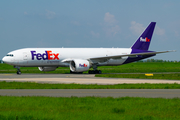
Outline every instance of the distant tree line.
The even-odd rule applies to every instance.
[[[1,61],[0,59],[0,63],[3,63],[2,59]]]
[[[161,63],[168,62],[178,62],[180,61],[175,61],[165,60],[153,59],[148,59],[144,60],[136,61],[138,62],[157,62]]]

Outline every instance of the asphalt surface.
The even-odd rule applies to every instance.
[[[148,79],[138,79],[120,78],[110,78],[94,77],[94,75],[92,74],[24,74],[20,75],[12,74],[0,74],[0,81],[5,81],[9,82],[13,81],[22,82],[30,82],[45,83],[49,83],[54,84],[59,83],[63,83],[70,84],[68,83],[85,84],[112,84],[135,83],[172,83],[170,84],[176,83],[180,84],[180,80],[166,80]]]
[[[127,96],[132,97],[136,97],[155,98],[180,98],[180,89],[25,89],[21,90],[17,89],[4,89],[0,90],[0,95],[3,96],[39,96],[58,97],[70,97],[74,96],[79,97],[93,96],[100,97],[115,97],[113,98],[121,97],[125,97]]]

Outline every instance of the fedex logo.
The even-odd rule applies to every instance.
[[[59,60],[59,56],[58,58],[59,54],[60,53],[54,54],[56,53],[52,53],[52,51],[44,51],[46,52],[42,54],[40,53],[36,53],[36,51],[31,51],[32,59],[33,61],[36,57],[37,60],[42,60],[40,59],[47,60],[57,60],[55,59]]]
[[[150,42],[150,38],[149,40],[147,37],[143,39],[141,36],[140,41],[143,42]]]
[[[87,65],[85,64],[79,64],[79,67],[87,67]]]

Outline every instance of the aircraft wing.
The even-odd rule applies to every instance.
[[[139,55],[143,56],[148,55],[154,55],[162,53],[173,52],[175,52],[175,50],[170,50],[172,51],[167,51],[153,52],[147,52],[139,53],[127,54],[112,56],[108,56],[102,57],[90,58],[89,60],[93,62],[93,63],[104,62],[108,61],[110,59],[120,59],[124,57],[135,57]]]
[[[67,63],[69,63],[74,60],[69,58],[67,59],[65,59],[60,62]]]

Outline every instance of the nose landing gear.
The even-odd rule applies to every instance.
[[[21,75],[20,67],[16,66],[13,67],[17,69],[17,75]]]
[[[18,75],[21,75],[21,71],[19,69],[17,72]]]

